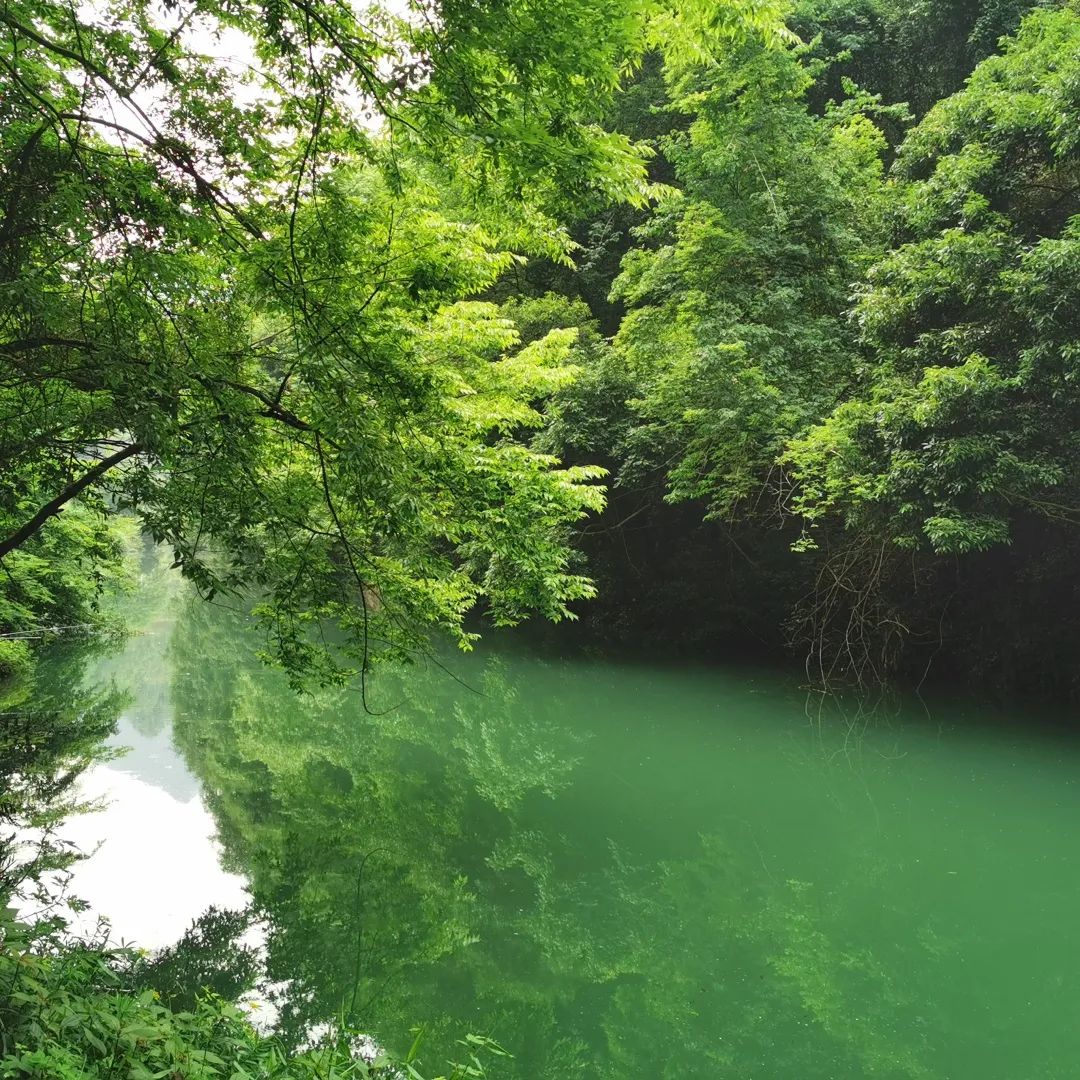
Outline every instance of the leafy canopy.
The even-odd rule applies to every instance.
[[[1031,14],[1002,54],[980,64],[962,92],[936,105],[902,146],[893,196],[900,241],[871,269],[855,310],[862,336],[878,360],[858,393],[791,446],[789,461],[802,486],[800,505],[811,519],[833,512],[842,515],[849,528],[942,553],[965,553],[1009,541],[1013,521],[1022,513],[1076,520],[1077,399],[1077,271],[1080,266],[1080,140],[1080,22],[1072,9]]]
[[[86,10],[21,0],[0,12],[0,373],[0,454],[6,466],[0,497],[0,558],[40,548],[42,531],[72,500],[131,511],[207,595],[255,590],[276,660],[326,679],[366,667],[375,649],[404,653],[431,627],[446,628],[465,645],[464,614],[482,601],[502,623],[535,611],[560,619],[592,586],[570,569],[565,532],[576,519],[602,506],[595,467],[564,468],[520,437],[539,422],[536,404],[571,378],[569,331],[519,349],[513,329],[479,298],[524,253],[565,259],[570,244],[556,217],[567,205],[647,197],[643,149],[599,124],[601,108],[669,12],[648,0],[418,4],[402,15],[317,0],[168,3],[162,11],[120,0]],[[768,10],[735,3],[719,24],[699,27],[719,40],[769,25]],[[345,630],[336,653],[313,646],[312,627],[327,618]],[[216,38],[237,55],[229,61],[205,53]]]

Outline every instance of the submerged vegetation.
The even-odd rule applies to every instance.
[[[596,846],[573,887],[555,870],[580,860],[517,814],[568,785],[580,750],[538,702],[525,722],[496,664],[484,671],[483,710],[445,704],[422,671],[369,681],[376,661],[411,662],[446,639],[468,652],[483,630],[541,617],[595,646],[801,655],[816,686],[971,678],[1000,690],[1076,695],[1080,534],[1080,10],[1074,0],[794,0],[419,0],[382,7],[329,0],[108,0],[88,5],[2,0],[0,15],[0,815],[0,1077],[417,1077],[424,1038],[463,1080],[496,1059],[507,1076],[630,1075],[659,1031],[672,1041],[666,1075],[720,1075],[753,1058],[785,1076],[817,1065],[788,1058],[763,994],[824,1030],[852,1075],[931,1077],[919,1043],[894,1039],[884,1014],[914,1009],[870,950],[852,946],[840,981],[823,958],[839,949],[814,884],[791,877],[762,895],[724,874],[724,839],[703,832],[692,851],[639,857]],[[268,917],[267,974],[292,986],[275,1036],[257,1035],[232,1002],[251,971],[219,972],[221,997],[195,991],[213,976],[180,952],[151,958],[67,933],[54,891],[75,856],[55,827],[83,804],[78,784],[125,705],[113,691],[85,689],[78,673],[88,637],[121,625],[103,599],[127,587],[141,542],[158,546],[201,598],[234,607],[262,631],[257,655],[310,695],[288,713],[229,650],[244,628],[217,621],[215,659],[192,655],[174,686],[177,743],[205,785],[229,861],[249,878],[255,915]],[[703,893],[716,905],[693,918],[725,940],[763,987],[712,987],[709,965],[675,939]],[[406,1046],[398,1044],[442,980],[458,983],[462,1007]],[[67,634],[70,678],[35,679],[36,649]],[[541,988],[557,984],[610,1031],[604,1048]],[[485,1031],[513,1029],[528,1013],[534,1038],[515,1065]],[[513,953],[516,977],[497,983],[482,939]],[[711,1009],[730,1018],[728,1044],[718,1050],[697,1020]],[[585,918],[612,890],[641,918]],[[397,1063],[357,1051],[359,1033],[386,1036]],[[412,712],[375,722],[395,679]],[[508,875],[521,886],[513,912],[491,899]],[[379,935],[355,937],[360,906]],[[364,722],[340,723],[358,695]],[[234,913],[204,931],[244,928]],[[855,1016],[853,984],[873,1000]]]

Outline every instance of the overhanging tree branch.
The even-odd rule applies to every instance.
[[[121,462],[141,452],[144,448],[140,443],[132,443],[100,461],[37,511],[30,519],[0,542],[0,559],[20,546],[27,540],[38,532],[48,520],[62,511],[65,505],[94,483],[107,472]]]

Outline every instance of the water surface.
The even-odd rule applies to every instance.
[[[257,645],[229,615],[166,593],[147,608],[144,629],[119,655],[91,664],[88,680],[113,679],[131,692],[117,739],[135,747],[131,756],[91,773],[89,784],[115,798],[110,811],[77,822],[79,838],[105,837],[103,847],[76,876],[77,890],[114,921],[117,935],[162,945],[206,905],[252,906],[265,920],[268,977],[285,985],[280,1023],[287,1038],[300,1039],[309,1024],[342,1014],[389,1046],[406,1050],[414,1025],[425,1028],[421,1057],[432,1069],[463,1052],[454,1042],[469,1031],[493,1035],[515,1056],[491,1075],[536,1080],[571,1077],[844,1080],[864,1077],[1011,1080],[1076,1076],[1080,1058],[1080,863],[1076,858],[1080,757],[1072,740],[1040,733],[1020,714],[995,719],[973,704],[933,704],[869,717],[774,673],[542,658],[503,644],[451,661],[459,683],[433,663],[379,674],[371,690],[378,716],[364,713],[355,689],[298,697],[254,658]]]

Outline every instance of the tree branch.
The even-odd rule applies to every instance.
[[[97,351],[99,347],[92,343],[78,339],[54,336],[43,335],[0,343],[0,354],[7,355],[13,355],[49,347],[56,347],[91,352]]]
[[[38,510],[30,519],[12,533],[0,541],[0,558],[2,558],[38,532],[48,520],[62,511],[66,504],[76,497],[108,471],[121,462],[141,452],[144,447],[138,443],[132,443],[99,462]]]

